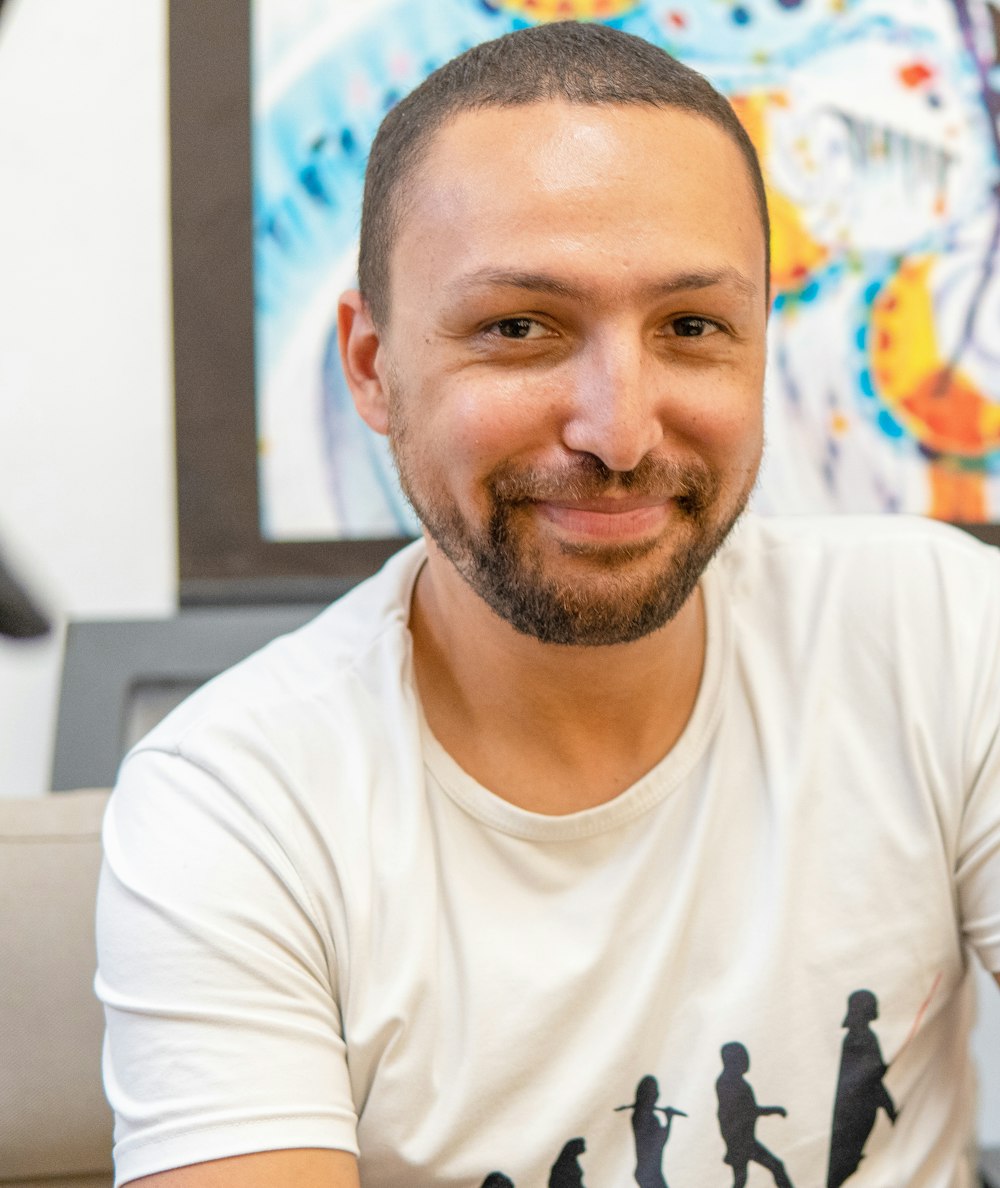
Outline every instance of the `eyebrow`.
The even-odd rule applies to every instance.
[[[577,287],[547,274],[516,270],[482,269],[462,279],[456,286],[460,291],[482,287],[509,287],[573,299],[584,299],[587,295]],[[733,266],[725,265],[718,268],[675,273],[644,286],[644,291],[653,296],[667,296],[680,292],[698,290],[720,285],[730,285],[746,297],[753,300],[758,294],[758,286]]]

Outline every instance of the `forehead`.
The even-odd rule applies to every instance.
[[[434,136],[407,185],[398,222],[390,273],[393,307],[422,270],[432,269],[443,283],[458,274],[496,269],[535,270],[554,276],[578,272],[623,282],[642,273],[654,281],[657,270],[737,269],[764,292],[764,242],[752,184],[741,151],[727,133],[708,119],[679,109],[637,105],[590,106],[550,101],[461,113],[445,123]]]

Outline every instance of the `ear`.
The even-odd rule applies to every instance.
[[[340,355],[343,371],[358,413],[370,428],[384,436],[388,430],[388,395],[383,382],[379,357],[381,341],[367,305],[359,291],[355,289],[343,292],[338,304],[338,334]]]

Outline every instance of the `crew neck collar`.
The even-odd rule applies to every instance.
[[[418,712],[425,768],[428,775],[458,807],[490,828],[515,837],[540,841],[561,841],[593,836],[624,826],[662,801],[686,778],[703,755],[721,714],[723,678],[731,656],[731,626],[728,606],[721,589],[722,581],[717,563],[713,560],[700,581],[705,607],[706,650],[702,675],[692,712],[678,740],[664,758],[627,789],[605,803],[570,814],[552,815],[522,809],[489,790],[465,772],[431,732],[416,689],[411,656],[410,673]]]

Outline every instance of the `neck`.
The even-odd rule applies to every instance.
[[[475,594],[430,542],[428,562],[417,581],[410,621],[417,686],[431,731],[468,774],[500,797],[531,811],[554,814],[575,812],[613,799],[658,763],[679,739],[694,706],[705,654],[704,604],[699,588],[670,623],[633,643],[595,647],[545,644],[515,631]]]

